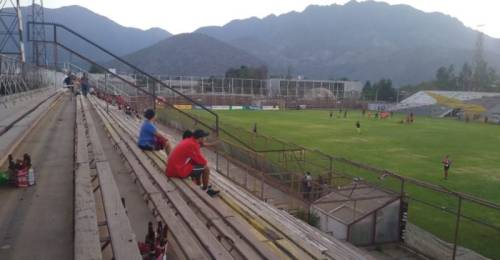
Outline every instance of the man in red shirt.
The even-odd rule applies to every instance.
[[[209,185],[208,186],[210,171],[207,164],[207,161],[201,152],[201,146],[203,146],[205,137],[209,134],[199,129],[192,133],[192,136],[184,139],[176,146],[169,156],[167,164],[166,173],[167,177],[180,178],[185,178],[190,177],[199,185],[203,184],[202,189],[207,191],[210,196],[216,196],[220,191],[212,189]]]

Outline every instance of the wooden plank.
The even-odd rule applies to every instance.
[[[178,192],[178,190],[170,183],[168,183],[164,175],[160,173],[160,171],[148,162],[148,158],[145,153],[136,146],[135,143],[130,140],[126,140],[122,139],[123,142],[126,142],[131,150],[140,161],[147,162],[142,164],[148,173],[153,177],[160,188],[164,193],[172,204],[172,205],[185,221],[190,228],[196,235],[200,242],[215,259],[232,259],[232,256],[225,249],[212,235],[206,226],[197,218],[192,210]],[[115,130],[120,134],[121,130],[117,129]],[[162,189],[164,187],[167,189]]]
[[[96,212],[95,202],[89,173],[90,171],[88,164],[82,164],[75,172],[75,194],[74,217],[75,221],[74,226],[74,257],[76,260],[97,259],[102,259],[99,236]]]
[[[179,216],[175,215],[172,211],[167,205],[161,194],[157,193],[156,194],[152,194],[150,198],[155,207],[162,219],[167,225],[169,229],[169,234],[171,234],[177,242],[183,254],[189,259],[205,259],[209,256],[203,253],[200,243],[196,241],[196,240],[190,230],[184,225],[180,224],[183,220]]]
[[[258,251],[260,255],[257,257],[272,258],[277,256],[267,248],[259,241],[255,240],[246,242],[243,242],[241,238],[236,235],[235,231],[230,230],[228,226],[229,222],[214,221],[221,217],[229,217],[234,216],[234,212],[230,211],[228,207],[219,200],[215,200],[207,195],[197,187],[193,187],[192,189],[184,184],[190,180],[172,179],[170,180],[185,194],[185,198],[189,202],[193,203],[197,209],[201,211],[206,219],[211,220],[207,223],[211,223],[228,238],[231,239],[239,251],[245,256],[249,257],[249,259],[253,259],[256,255],[254,250]],[[158,157],[163,157],[157,153],[151,152],[146,153],[157,165],[157,166],[163,170],[165,164],[164,160]],[[212,208],[216,208],[219,214],[217,214]],[[247,243],[252,244],[253,248],[251,248]],[[129,132],[129,136],[133,136],[133,134]],[[248,229],[252,227],[248,226],[245,228]],[[205,197],[205,200],[200,199]],[[211,205],[212,209],[208,206]],[[245,239],[249,239],[246,236]]]
[[[142,259],[138,249],[137,242],[127,215],[123,206],[119,192],[113,177],[111,169],[108,162],[97,162],[96,165],[105,212],[108,229],[110,234],[114,257],[118,260],[125,259]]]
[[[114,144],[118,146],[130,167],[131,167],[135,174],[142,187],[147,194],[157,193],[158,191],[147,177],[147,174],[144,169],[139,163],[134,156],[130,153],[126,144],[122,141],[120,137],[109,123],[108,121],[104,121],[102,117],[101,111],[97,111],[101,117],[103,123],[106,130],[109,134]]]
[[[76,161],[75,162],[77,166],[80,164],[87,163],[89,162],[88,155],[88,149],[87,144],[88,142],[87,137],[85,131],[86,131],[82,113],[81,100],[77,98],[76,107],[76,131],[75,135],[76,139],[76,147],[75,151],[77,155],[76,157]]]
[[[325,259],[328,257],[324,256],[322,257],[324,258],[314,258],[310,255],[308,254],[304,251],[299,248],[294,244],[287,239],[279,239],[273,242],[283,251],[288,253],[287,254],[295,259]]]
[[[88,102],[90,101],[86,98],[82,98],[82,100],[83,114],[84,114],[88,130],[89,139],[91,140],[92,146],[92,151],[94,155],[94,158],[97,162],[106,160],[106,157],[104,151],[102,147],[98,142],[99,138],[97,133],[96,126],[90,112]]]
[[[273,230],[281,235],[294,242],[298,245],[304,250],[308,252],[317,259],[321,259],[323,256],[321,251],[316,247],[310,246],[308,241],[301,238],[295,237],[292,232],[289,232],[291,228],[287,221],[283,220],[279,221],[273,218],[274,216],[267,211],[267,208],[260,208],[256,209],[254,205],[258,205],[265,202],[258,201],[253,199],[251,200],[244,200],[251,198],[248,196],[241,196],[241,191],[235,194],[237,190],[224,183],[223,177],[217,176],[213,176],[217,178],[224,187],[232,190],[228,191],[234,196],[225,198],[226,200],[232,199],[236,199],[240,202],[231,202],[236,204],[240,207],[247,212],[247,216],[252,219],[253,222],[257,222],[260,227],[266,229]],[[261,221],[255,218],[263,219]]]
[[[88,152],[86,144],[87,140],[85,134],[81,131],[83,127],[81,113],[79,109],[80,103],[77,99],[76,136],[76,156],[75,185],[74,220],[74,260],[85,260],[89,259],[96,260],[102,259],[96,211],[96,207],[90,175],[90,168],[88,162]]]
[[[171,179],[171,182],[175,183],[178,188],[185,194],[185,198],[192,203],[199,210],[204,214],[205,218],[213,221],[209,221],[219,229],[219,232],[223,231],[223,234],[233,241],[243,255],[247,256],[251,259],[257,256],[254,251],[257,250],[260,254],[259,258],[262,257],[270,259],[277,256],[273,253],[263,245],[260,241],[254,240],[253,249],[241,239],[234,231],[231,231],[227,225],[231,222],[223,221],[214,221],[216,218],[233,216],[234,214],[228,207],[220,202],[220,200],[215,200],[207,195],[196,186],[193,190],[185,184],[186,181],[178,179]],[[164,169],[163,165],[165,164],[163,160],[155,156],[153,152],[148,152],[147,155],[157,164],[158,168]],[[208,206],[210,202],[215,203],[211,205],[219,211],[220,215],[216,214],[213,209]],[[131,138],[134,134],[129,132],[133,131],[128,127],[128,133]],[[203,201],[200,197],[203,197],[208,200]],[[119,122],[120,127],[124,122]],[[245,230],[252,227],[247,226]]]
[[[200,248],[201,244],[196,240],[191,232],[183,222],[183,221],[167,204],[165,200],[154,185],[153,185],[148,177],[146,177],[146,172],[144,168],[141,170],[135,171],[135,173],[143,184],[148,187],[150,187],[151,193],[148,194],[150,200],[153,204],[159,215],[167,225],[176,242],[175,244],[179,245],[179,248],[186,257],[188,259],[205,259],[207,257]],[[119,145],[123,153],[127,155],[131,155],[131,151],[126,147],[124,142],[120,142]],[[109,122],[104,125],[115,134],[112,134],[112,138],[120,138]],[[138,169],[140,163],[134,163],[132,168]],[[137,160],[129,157],[131,160],[128,162],[137,162]],[[101,115],[103,120],[106,120],[102,113]]]
[[[209,216],[213,214],[218,218],[212,221],[221,232],[232,239],[237,247],[241,245],[241,250],[242,253],[247,256],[252,253],[242,245],[246,244],[254,251],[258,253],[260,257],[267,258],[272,258],[277,255],[273,252],[259,240],[254,236],[248,236],[247,230],[252,230],[253,227],[242,221],[229,206],[219,199],[214,199],[206,195],[204,191],[200,190],[196,185],[180,180],[176,180],[177,185],[184,188],[180,188],[184,192],[191,198],[197,198],[193,200],[196,206],[201,210],[205,212]]]
[[[121,199],[119,191],[115,182],[111,168],[107,160],[99,140],[93,119],[90,113],[87,99],[80,97],[82,105],[82,111],[84,115],[88,131],[88,137],[92,145],[92,150],[96,164],[99,182],[107,224],[111,239],[111,245],[113,249],[114,258],[118,260],[125,259],[142,259],[138,248],[136,239]]]

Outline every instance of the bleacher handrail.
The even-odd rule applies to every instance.
[[[156,99],[156,96],[140,88],[133,83],[125,79],[116,73],[112,72],[105,67],[95,62],[58,41],[57,36],[57,28],[61,28],[110,56],[137,72],[145,76],[161,86],[168,89],[187,100],[194,105],[199,107],[210,114],[215,117],[215,131],[218,135],[219,129],[219,119],[218,114],[209,109],[202,104],[192,99],[188,96],[176,90],[150,74],[142,70],[109,51],[80,34],[64,25],[57,23],[28,21],[27,36],[28,41],[47,43],[54,43],[72,53],[92,64],[97,66],[114,76],[127,83],[133,87],[148,95],[153,97],[155,100],[170,106],[175,109],[175,107],[159,99]],[[30,36],[30,26],[36,26],[34,25],[49,26],[53,26],[53,41],[32,39]],[[187,115],[193,119],[195,119],[191,115]],[[204,125],[209,128],[213,126]]]

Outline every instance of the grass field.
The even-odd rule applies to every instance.
[[[334,118],[330,120],[329,111],[306,110],[304,111],[218,111],[222,123],[234,125],[251,130],[256,122],[258,132],[302,145],[309,148],[316,148],[326,153],[343,157],[389,170],[396,173],[440,185],[452,190],[464,192],[496,202],[500,204],[500,126],[477,123],[466,123],[450,119],[437,119],[418,116],[413,124],[404,124],[398,123],[405,118],[401,114],[385,120],[363,117],[359,111],[349,111],[347,119],[335,111]],[[495,259],[500,259],[500,232],[464,221],[461,225],[459,241],[463,245]],[[410,205],[410,220],[450,242],[453,235],[455,220],[453,215],[418,204]],[[500,223],[500,212],[476,207],[472,205],[464,205],[463,214],[486,220],[497,225]],[[448,153],[453,162],[448,180],[443,180],[441,159]],[[412,191],[428,201],[436,200],[436,195],[424,190],[416,190]],[[457,202],[443,199],[443,205],[452,209]],[[361,135],[356,132],[355,123],[359,120],[361,124]]]

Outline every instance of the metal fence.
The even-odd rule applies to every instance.
[[[10,102],[15,102],[17,100],[29,97],[38,90],[46,88],[50,86],[55,86],[56,81],[60,79],[59,73],[48,69],[21,62],[17,59],[9,56],[0,55],[0,104],[6,105]]]
[[[229,160],[243,166],[252,175],[262,180],[261,185],[268,184],[295,199],[292,210],[307,209],[317,203],[339,202],[339,200],[323,201],[317,199],[331,192],[340,192],[344,189],[352,189],[353,184],[360,188],[369,188],[384,192],[379,195],[348,197],[349,203],[360,205],[362,201],[385,198],[387,203],[378,207],[352,222],[346,223],[348,231],[346,239],[361,245],[378,244],[392,241],[396,237],[406,242],[407,247],[445,259],[455,259],[458,255],[475,254],[465,249],[471,249],[487,257],[500,258],[500,251],[496,248],[500,241],[500,205],[466,194],[448,190],[442,187],[399,175],[392,172],[343,158],[329,155],[288,142],[249,131],[235,126],[227,125],[221,122],[219,138],[223,141],[216,149],[217,154],[225,159],[218,159],[217,167],[229,174],[231,167],[225,165]],[[165,110],[162,116],[163,122],[180,130],[198,128],[196,120],[181,118]],[[431,251],[432,245],[413,243],[421,235],[407,230],[405,226],[406,221],[417,225],[432,233],[425,233],[437,240],[441,246]],[[303,172],[311,172],[314,178],[313,189],[309,192],[305,192],[302,187]],[[397,214],[398,219],[391,218],[389,222],[380,221],[382,216],[390,213]],[[245,188],[245,181],[237,180]],[[362,230],[369,230],[370,234],[364,234]],[[395,229],[387,228],[387,226],[398,227]],[[325,213],[333,219],[335,216]]]

